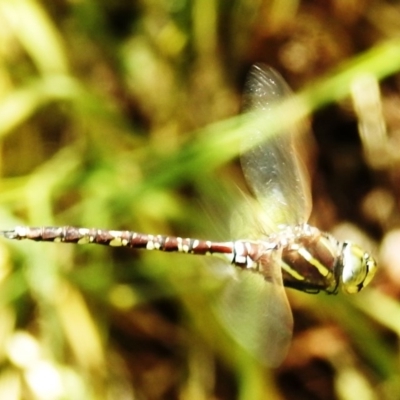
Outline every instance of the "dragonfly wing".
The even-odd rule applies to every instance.
[[[292,225],[305,222],[308,218],[310,211],[310,198],[306,183],[295,152],[291,132],[281,132],[277,134],[267,136],[267,132],[263,128],[255,130],[245,138],[246,147],[251,149],[242,154],[241,160],[244,174],[249,185],[261,204],[265,214],[263,222],[266,226],[266,230],[276,230],[276,226],[281,224]],[[276,103],[290,96],[291,90],[281,76],[271,68],[261,65],[254,65],[249,73],[244,94],[244,105],[245,111],[265,111],[266,121],[268,118],[268,114]]]
[[[267,279],[261,275],[247,270],[238,270],[237,279],[230,279],[226,284],[222,293],[216,301],[215,308],[219,319],[233,339],[251,355],[265,365],[273,368],[279,366],[287,354],[292,336],[293,320],[291,311],[282,282],[282,276],[279,262],[281,258],[280,252],[275,251],[260,261],[264,270],[268,270]]]

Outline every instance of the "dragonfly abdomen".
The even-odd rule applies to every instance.
[[[18,240],[22,240],[26,239],[36,241],[54,242],[84,244],[95,244],[106,245],[114,247],[128,247],[137,249],[156,250],[167,252],[174,252],[199,255],[212,255],[222,257],[230,263],[242,268],[252,268],[257,262],[260,257],[260,247],[259,243],[247,241],[216,242],[212,241],[198,239],[159,235],[146,234],[130,231],[107,230],[92,228],[81,228],[69,226],[61,227],[17,227],[9,231],[3,231],[2,235],[10,239]]]

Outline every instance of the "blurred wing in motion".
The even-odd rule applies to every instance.
[[[239,270],[237,278],[227,280],[223,291],[215,301],[214,307],[219,319],[233,339],[253,357],[267,366],[273,368],[279,366],[287,354],[291,342],[293,325],[293,320],[291,311],[283,285],[280,263],[281,257],[280,251],[274,251],[264,255],[260,261],[263,268],[269,272],[267,280],[260,274],[245,270]]]
[[[243,171],[247,181],[262,207],[264,212],[263,221],[266,225],[264,229],[266,233],[276,230],[278,225],[294,225],[306,222],[309,216],[311,207],[309,193],[293,145],[291,132],[283,132],[267,137],[265,129],[257,129],[245,138],[247,148],[252,147],[242,155],[241,159]],[[281,76],[271,68],[256,63],[251,69],[247,79],[244,96],[244,108],[246,112],[265,111],[266,119],[276,103],[290,96],[291,90]]]

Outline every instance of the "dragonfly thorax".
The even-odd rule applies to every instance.
[[[323,291],[332,294],[336,294],[340,286],[345,293],[357,293],[371,281],[376,271],[377,265],[373,258],[356,245],[348,242],[339,242],[331,234],[321,232],[318,228],[305,224],[292,227],[285,227],[278,238],[282,248],[282,270],[284,285],[290,287],[310,293],[316,293]]]

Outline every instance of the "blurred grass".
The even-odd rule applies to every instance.
[[[268,134],[278,134],[286,126],[331,103],[340,101],[344,121],[351,118],[346,101],[355,78],[367,73],[381,80],[400,70],[399,27],[390,19],[379,21],[373,15],[400,15],[398,6],[381,1],[368,5],[356,0],[343,9],[339,1],[331,1],[327,7],[291,1],[251,2],[244,0],[229,2],[204,1],[159,3],[95,2],[54,3],[16,0],[0,2],[0,129],[2,153],[0,199],[2,226],[65,224],[215,238],[223,222],[222,212],[229,198],[229,185],[242,180],[232,160],[238,156],[241,138],[258,124],[268,124]],[[398,332],[389,322],[399,319],[397,307],[379,309],[380,296],[363,307],[362,300],[289,293],[295,316],[295,339],[287,361],[278,371],[267,371],[234,344],[212,312],[212,301],[226,280],[227,272],[203,259],[169,254],[51,244],[3,242],[1,249],[0,397],[10,399],[28,398],[37,399],[183,398],[188,399],[353,398],[358,395],[346,381],[346,371],[359,383],[358,391],[374,398],[395,399],[398,392]],[[355,198],[338,190],[344,178],[317,168],[313,194],[316,206],[313,218],[319,225],[333,230],[345,218],[328,187],[346,197],[355,223],[378,241],[392,225],[358,215],[365,197],[383,183],[396,200],[396,164],[377,173],[357,156],[362,143],[357,142],[349,161],[343,154],[355,132],[346,130],[333,133],[337,140],[328,150],[347,178],[354,170],[368,170],[352,183],[364,195]],[[237,117],[244,74],[252,63],[262,61],[277,67],[295,87],[305,87],[294,98],[280,106],[270,119]],[[376,290],[391,303],[397,304],[398,287],[385,282],[384,274]],[[386,81],[387,93],[399,99],[399,80],[394,76]],[[308,338],[323,328],[328,332],[315,347]],[[397,207],[387,218],[398,221]],[[325,124],[337,125],[329,112]],[[396,135],[399,125],[394,120],[391,134]],[[215,226],[210,222],[209,211],[214,209]],[[309,142],[314,165],[319,162]]]

